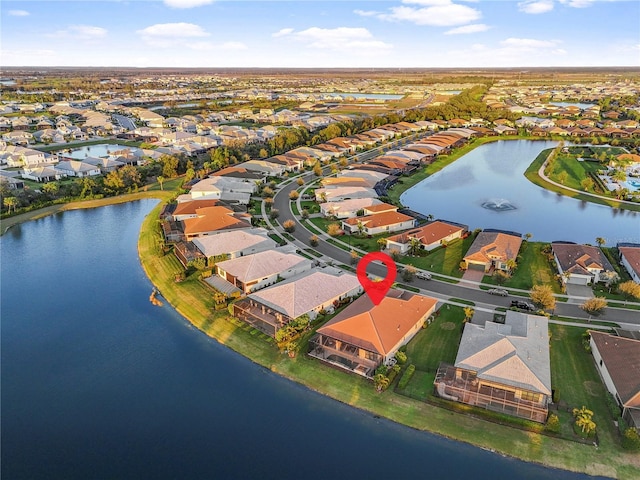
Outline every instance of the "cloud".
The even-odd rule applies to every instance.
[[[571,7],[578,8],[585,8],[590,6],[596,1],[594,0],[559,0],[560,3],[565,4]]]
[[[198,25],[190,23],[179,22],[177,23],[169,23],[152,25],[136,32],[143,37],[164,37],[179,38],[206,37],[210,35]]]
[[[481,32],[489,30],[491,27],[484,24],[472,24],[454,28],[444,32],[445,35],[462,34],[468,34]]]
[[[108,32],[107,29],[100,27],[88,25],[70,25],[65,29],[56,31],[46,36],[56,38],[62,38],[85,39],[85,40],[96,39],[105,37]]]
[[[164,4],[171,8],[182,9],[186,9],[191,8],[198,7],[210,4],[214,2],[214,0],[164,0]]]
[[[279,31],[272,34],[272,37],[276,38],[279,37],[291,34],[294,30],[293,28],[284,28],[280,30]]]
[[[367,49],[386,50],[392,48],[392,45],[386,43],[375,39],[369,30],[364,28],[341,27],[330,29],[316,27],[312,27],[302,31],[289,33],[295,38],[313,48],[335,50],[352,50],[356,49],[360,51]]]
[[[421,25],[441,27],[445,27],[463,25],[476,21],[482,17],[482,13],[478,10],[469,6],[462,5],[454,3],[450,0],[404,0],[404,4],[415,4],[420,7],[407,6],[403,5],[401,6],[391,7],[388,13],[381,13],[369,11],[356,10],[354,13],[363,16],[374,16],[379,19],[386,21],[395,21],[400,22],[405,21]]]
[[[9,10],[7,15],[21,17],[28,16],[31,14],[27,11],[25,10]]]
[[[358,15],[366,17],[375,16],[380,14],[380,12],[376,11],[367,11],[356,9],[358,10],[354,10],[354,13]]]
[[[555,47],[558,42],[554,41],[532,39],[522,38],[509,38],[500,42],[500,44],[506,47],[512,47],[522,49],[529,49],[546,48]]]
[[[554,4],[553,0],[527,0],[522,2],[518,3],[519,10],[525,13],[530,14],[540,14],[545,13],[550,11],[554,9]]]

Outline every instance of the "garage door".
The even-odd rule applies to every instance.
[[[468,268],[471,270],[480,271],[485,271],[485,266],[484,264],[470,263]]]

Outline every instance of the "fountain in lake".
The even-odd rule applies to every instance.
[[[518,208],[508,200],[504,199],[491,199],[483,202],[481,205],[484,208],[495,211],[505,211],[514,210]]]

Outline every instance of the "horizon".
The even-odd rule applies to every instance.
[[[235,69],[361,70],[366,69],[394,70],[483,69],[634,68],[640,66],[640,2],[629,0],[522,0],[505,1],[456,0],[306,1],[149,0],[124,2],[119,0],[73,1],[4,1],[0,6],[3,29],[0,35],[3,68]]]

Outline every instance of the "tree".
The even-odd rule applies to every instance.
[[[409,250],[410,255],[415,256],[420,252],[422,248],[422,244],[421,240],[415,237],[411,237],[409,240]]]
[[[581,181],[581,187],[584,189],[582,190],[588,191],[592,190],[592,189],[594,185],[594,181],[589,177],[585,178]]]
[[[528,241],[532,238],[533,234],[529,233],[526,233],[525,236],[525,240]]]
[[[262,193],[261,194],[263,198],[272,197],[273,197],[274,193],[274,192],[271,188],[267,186],[262,189]]]
[[[16,207],[18,203],[17,198],[13,196],[9,196],[11,197],[6,197],[3,199],[3,203],[6,208],[7,208],[9,213],[11,212],[11,208],[13,208],[15,214]]]
[[[52,196],[53,196],[58,192],[59,188],[57,183],[55,182],[48,182],[42,186],[42,191]]]
[[[295,190],[294,190],[290,192],[289,195],[290,200],[295,200],[299,198],[299,192]]]
[[[556,299],[553,294],[551,287],[547,285],[534,285],[530,293],[530,297],[536,306],[537,306],[544,310],[553,310],[556,305]]]
[[[496,270],[493,275],[494,280],[498,285],[502,285],[510,278],[508,274],[505,272],[501,270]]]
[[[380,373],[381,374],[376,374],[374,377],[374,385],[376,389],[377,392],[382,392],[382,391],[387,389],[390,383],[389,378],[384,375]]]
[[[304,180],[302,178],[298,178],[296,181],[297,185],[300,186],[304,185]]]
[[[620,278],[619,274],[614,271],[605,271],[599,274],[600,279],[605,285],[609,290],[610,294],[612,286],[619,282]]]
[[[160,186],[161,190],[163,190],[163,182],[165,181],[165,177],[161,176],[159,176],[158,175],[157,180]]]
[[[273,209],[269,212],[269,216],[271,219],[275,219],[278,218],[279,214],[279,210],[277,209]]]
[[[471,307],[464,307],[463,311],[464,311],[465,318],[465,322],[469,322],[473,316],[474,314],[474,309]]]
[[[283,225],[284,230],[289,233],[292,233],[295,229],[296,224],[294,220],[289,219],[284,222]]]
[[[308,219],[309,217],[309,210],[305,209],[303,209],[300,213],[302,218],[304,219]]]
[[[517,267],[517,263],[514,259],[510,258],[505,263],[510,273]]]
[[[640,284],[633,281],[629,280],[618,285],[618,290],[625,298],[625,299],[629,300],[633,299],[640,300]]]
[[[358,254],[355,250],[351,250],[350,253],[350,264],[353,265],[357,264],[359,259],[359,255]]]
[[[358,219],[356,227],[357,226],[358,235],[360,236],[364,236],[365,231],[366,233],[366,228],[363,222],[359,220]]]
[[[312,235],[309,240],[312,247],[316,247],[319,243],[319,239],[317,235]]]
[[[176,156],[168,155],[163,155],[160,160],[163,165],[162,170],[162,175],[168,178],[172,178],[177,176],[177,172],[179,160]]]
[[[377,241],[377,245],[379,246],[380,250],[384,250],[386,247],[386,245],[387,243],[385,238],[379,238]]]
[[[589,320],[592,316],[596,316],[602,313],[605,308],[606,308],[607,304],[606,298],[602,297],[595,297],[587,300],[583,303],[580,307],[589,314]]]
[[[616,170],[611,177],[611,178],[617,182],[622,182],[626,181],[627,175],[626,177],[626,172],[622,170]]]
[[[323,175],[322,168],[321,164],[318,162],[317,161],[313,168],[313,172],[317,177],[321,177]]]
[[[339,224],[337,223],[332,223],[328,225],[327,230],[328,235],[332,236],[333,237],[340,235],[342,231]]]
[[[568,178],[568,173],[565,171],[563,171],[559,173],[557,179],[558,177],[559,184],[560,182],[563,186],[564,185]]]
[[[596,429],[596,424],[592,419],[593,415],[593,411],[589,410],[584,406],[579,409],[575,408],[573,410],[573,415],[575,419],[575,425],[587,436]]]
[[[402,271],[402,279],[406,282],[411,282],[413,279],[417,271],[415,267],[411,265],[406,265]]]
[[[601,249],[602,247],[606,242],[606,239],[602,237],[596,237],[595,241]]]

